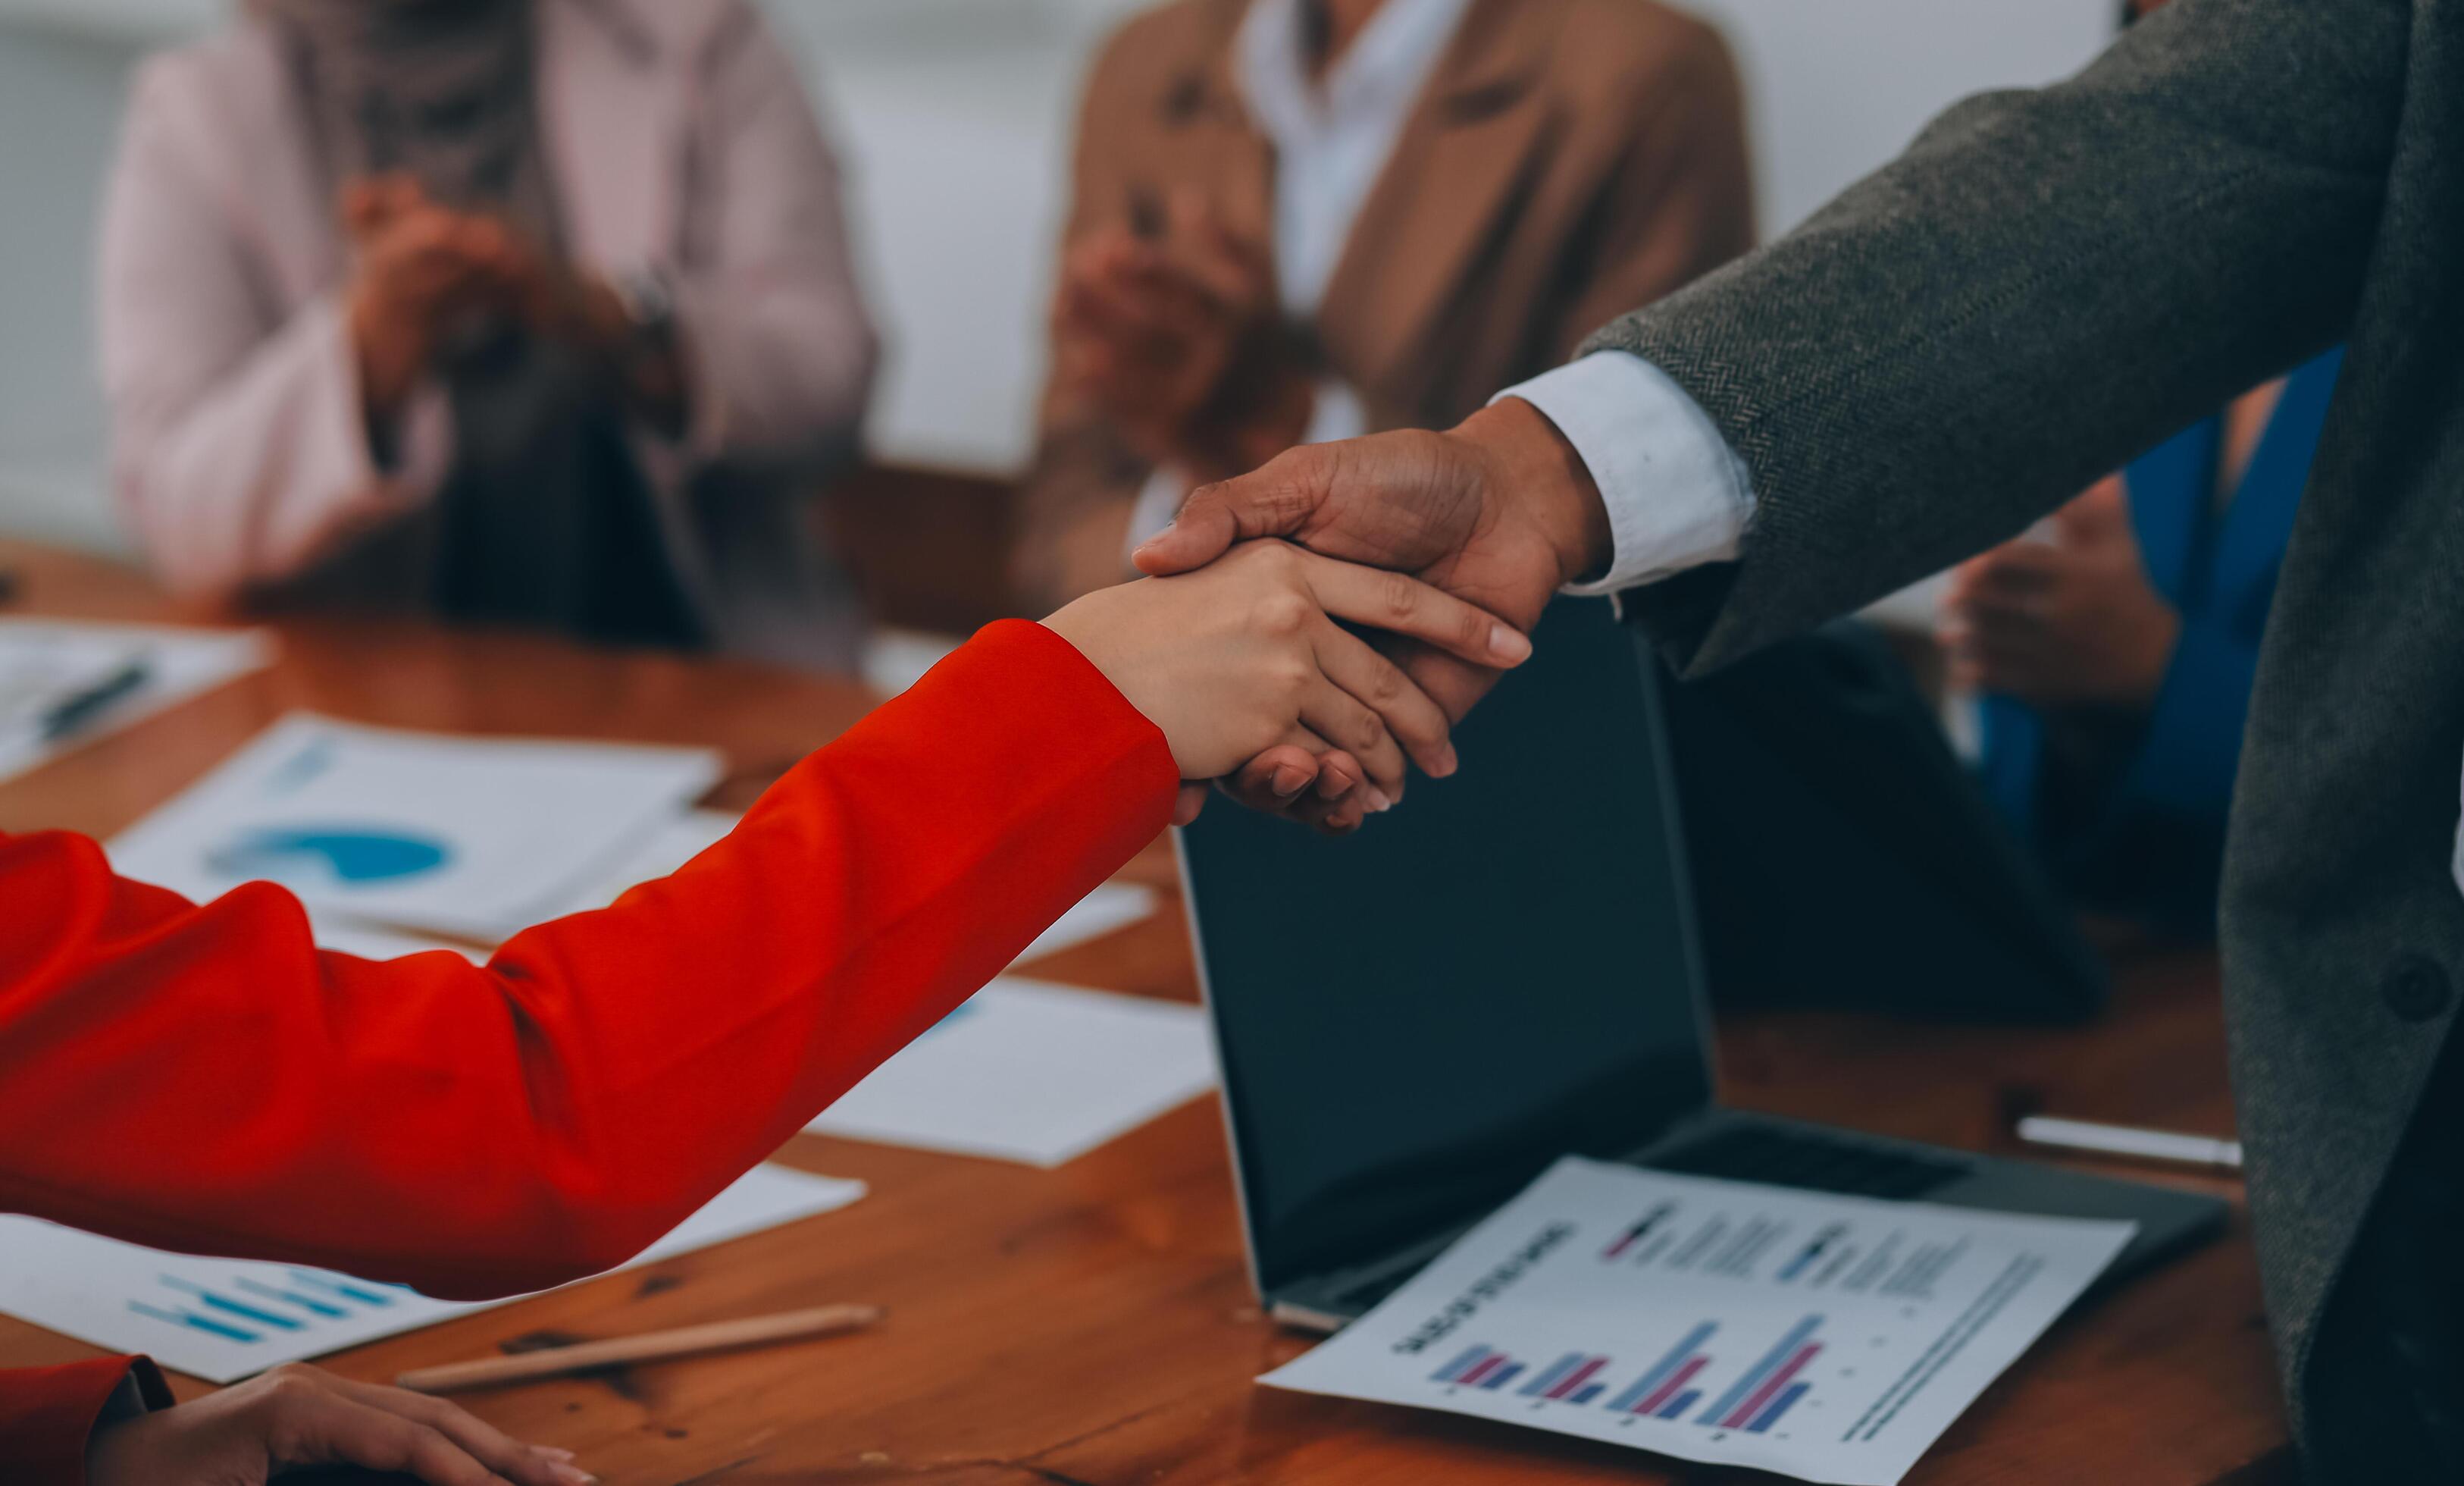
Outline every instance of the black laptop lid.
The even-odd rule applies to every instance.
[[[1456,731],[1463,769],[1451,781],[1415,780],[1406,803],[1340,842],[1218,802],[1182,837],[1183,858],[1260,1284],[1269,1289],[1371,1258],[1485,1213],[1567,1151],[1608,1157],[1630,1153],[1711,1098],[1687,893],[1660,743],[1653,665],[1601,600],[1559,600],[1535,634],[1536,654]]]

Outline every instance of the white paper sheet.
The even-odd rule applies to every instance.
[[[551,918],[607,907],[631,887],[671,875],[726,836],[741,818],[736,814],[693,809],[655,822],[621,847],[593,871],[586,882],[541,918]]]
[[[1195,1007],[1003,978],[876,1071],[806,1127],[817,1133],[1000,1159],[1048,1167],[1064,1164],[1210,1090],[1215,1084],[1214,1060],[1202,1011]]]
[[[366,921],[495,941],[523,928],[566,898],[598,866],[688,804],[719,777],[720,758],[706,750],[556,742],[464,739],[365,727],[297,714],[273,726],[202,781],[111,843],[112,861],[122,875],[206,898],[258,877],[281,882],[315,910]]]
[[[1095,940],[1153,916],[1158,905],[1158,896],[1150,889],[1131,883],[1101,884],[1046,929],[1017,959],[1021,964]]]
[[[1368,1316],[1261,1382],[1279,1387],[1447,1410],[1573,1434],[1704,1462],[1760,1469],[1839,1486],[1890,1486],[2112,1261],[2135,1232],[2135,1224],[2008,1216],[1936,1206],[1879,1202],[1673,1176],[1569,1158],[1461,1240]]]
[[[438,1301],[403,1288],[307,1267],[175,1255],[20,1216],[0,1216],[0,1310],[100,1347],[149,1354],[167,1368],[225,1384],[284,1363],[311,1358],[502,1304]],[[624,1268],[632,1268],[848,1206],[865,1195],[865,1185],[766,1164],[754,1169]]]
[[[70,750],[272,663],[276,648],[267,632],[11,619],[0,621],[0,782],[20,775]],[[43,738],[40,721],[54,707],[117,674],[132,661],[143,665],[144,678],[61,739]]]
[[[613,866],[595,875],[587,884],[544,918],[606,907],[632,886],[672,874],[730,832],[741,817],[716,811],[690,810],[658,825],[620,853]],[[1158,895],[1145,887],[1124,883],[1102,884],[1050,925],[1019,958],[1020,963],[1089,942],[1150,917],[1157,909]]]

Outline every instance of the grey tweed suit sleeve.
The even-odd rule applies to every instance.
[[[2099,477],[2241,390],[2337,342],[2351,321],[2377,233],[2399,114],[2411,8],[2405,0],[2181,0],[2134,29],[2079,77],[2045,90],[1968,100],[1932,124],[1901,159],[1849,190],[1785,239],[1598,333],[1585,349],[1631,350],[1665,369],[1699,401],[1749,466],[1758,507],[1737,560],[1627,595],[1629,607],[1689,671],[1708,668],[1854,608],[2010,536]]]

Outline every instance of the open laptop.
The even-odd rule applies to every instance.
[[[2136,1221],[2141,1229],[2107,1282],[2218,1231],[2225,1205],[2205,1197],[1721,1108],[1716,1097],[1697,922],[1666,742],[1666,699],[1657,661],[1599,601],[1559,600],[1536,635],[1536,654],[1457,730],[1462,774],[1415,784],[1407,803],[1349,840],[1334,841],[1220,804],[1179,837],[1192,930],[1215,1033],[1253,1278],[1271,1314],[1289,1323],[1329,1331],[1366,1312],[1454,1239],[1568,1152],[1688,1174],[1999,1210]]]

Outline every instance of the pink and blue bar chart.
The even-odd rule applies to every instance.
[[[1822,1352],[1822,1342],[1812,1340],[1824,1318],[1817,1315],[1805,1317],[1695,1420],[1703,1426],[1764,1433],[1808,1391],[1811,1386],[1795,1383],[1795,1377]]]

